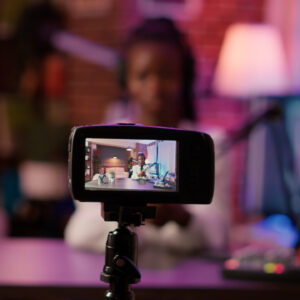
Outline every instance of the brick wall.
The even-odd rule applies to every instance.
[[[114,71],[94,64],[73,56],[67,56],[66,60],[67,72],[66,97],[68,105],[71,122],[75,124],[83,124],[100,123],[104,117],[107,106],[110,102],[119,97],[119,90]],[[89,16],[72,15],[72,11],[69,10],[67,24],[67,30],[74,34],[93,42],[115,49],[120,41],[119,32],[117,28],[119,20],[119,11],[118,6],[114,0],[113,5],[105,14],[101,15],[96,14]]]
[[[205,123],[212,123],[229,128],[241,122],[244,114],[247,110],[247,104],[228,99],[213,96],[211,89],[211,83],[219,52],[225,31],[229,25],[235,22],[261,21],[263,17],[264,0],[203,0],[202,7],[198,15],[192,19],[178,22],[178,26],[185,32],[195,54],[197,67],[196,94],[197,100],[201,99],[196,106],[198,119]],[[94,65],[78,58],[67,56],[67,81],[66,98],[68,102],[72,123],[97,123],[102,121],[108,104],[121,96],[114,72],[103,67]],[[117,48],[121,40],[134,25],[142,18],[135,0],[115,0],[110,10],[102,16],[86,17],[75,17],[70,13],[68,17],[68,30],[80,36],[112,48]]]

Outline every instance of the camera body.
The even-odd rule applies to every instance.
[[[214,187],[214,146],[212,138],[204,133],[179,129],[118,123],[118,124],[97,125],[74,127],[71,132],[69,140],[69,185],[73,198],[85,202],[101,202],[120,205],[143,205],[149,203],[205,204],[209,204],[212,200]]]

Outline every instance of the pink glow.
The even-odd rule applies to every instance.
[[[276,264],[275,269],[275,273],[278,274],[282,274],[284,272],[285,268],[283,264]]]
[[[264,24],[247,24],[239,23],[231,26],[226,33],[216,70],[214,85],[216,92],[220,94],[233,97],[244,98],[259,96],[264,96],[277,95],[286,93],[288,86],[286,60],[280,35],[276,28],[270,25]]]
[[[230,259],[226,261],[225,264],[225,268],[228,269],[233,270],[238,268],[239,267],[239,263],[238,260],[234,259]]]

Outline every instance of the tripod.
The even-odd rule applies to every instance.
[[[122,206],[115,204],[111,204],[104,202],[102,208],[102,215],[105,221],[118,221],[118,228],[108,234],[105,253],[105,263],[100,278],[103,281],[109,283],[109,289],[105,295],[105,299],[124,300],[135,300],[135,295],[131,288],[130,284],[134,284],[139,282],[141,278],[141,275],[138,269],[137,264],[138,251],[137,250],[138,245],[137,234],[127,228],[131,225],[136,226],[142,225],[146,218],[155,218],[155,207],[147,207],[147,204],[142,205]]]

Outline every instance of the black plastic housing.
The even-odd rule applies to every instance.
[[[169,203],[192,204],[209,204],[212,200],[214,188],[214,146],[212,138],[207,134],[199,132],[179,129],[160,127],[153,127],[131,124],[119,124],[98,125],[75,127],[72,129],[69,140],[69,185],[73,198],[85,202],[107,202],[113,204],[126,205],[130,205],[150,203]],[[85,180],[84,176],[85,164],[85,138],[138,139],[165,140],[177,140],[177,188],[176,192],[154,191],[156,192],[131,190],[89,190],[85,189]]]

